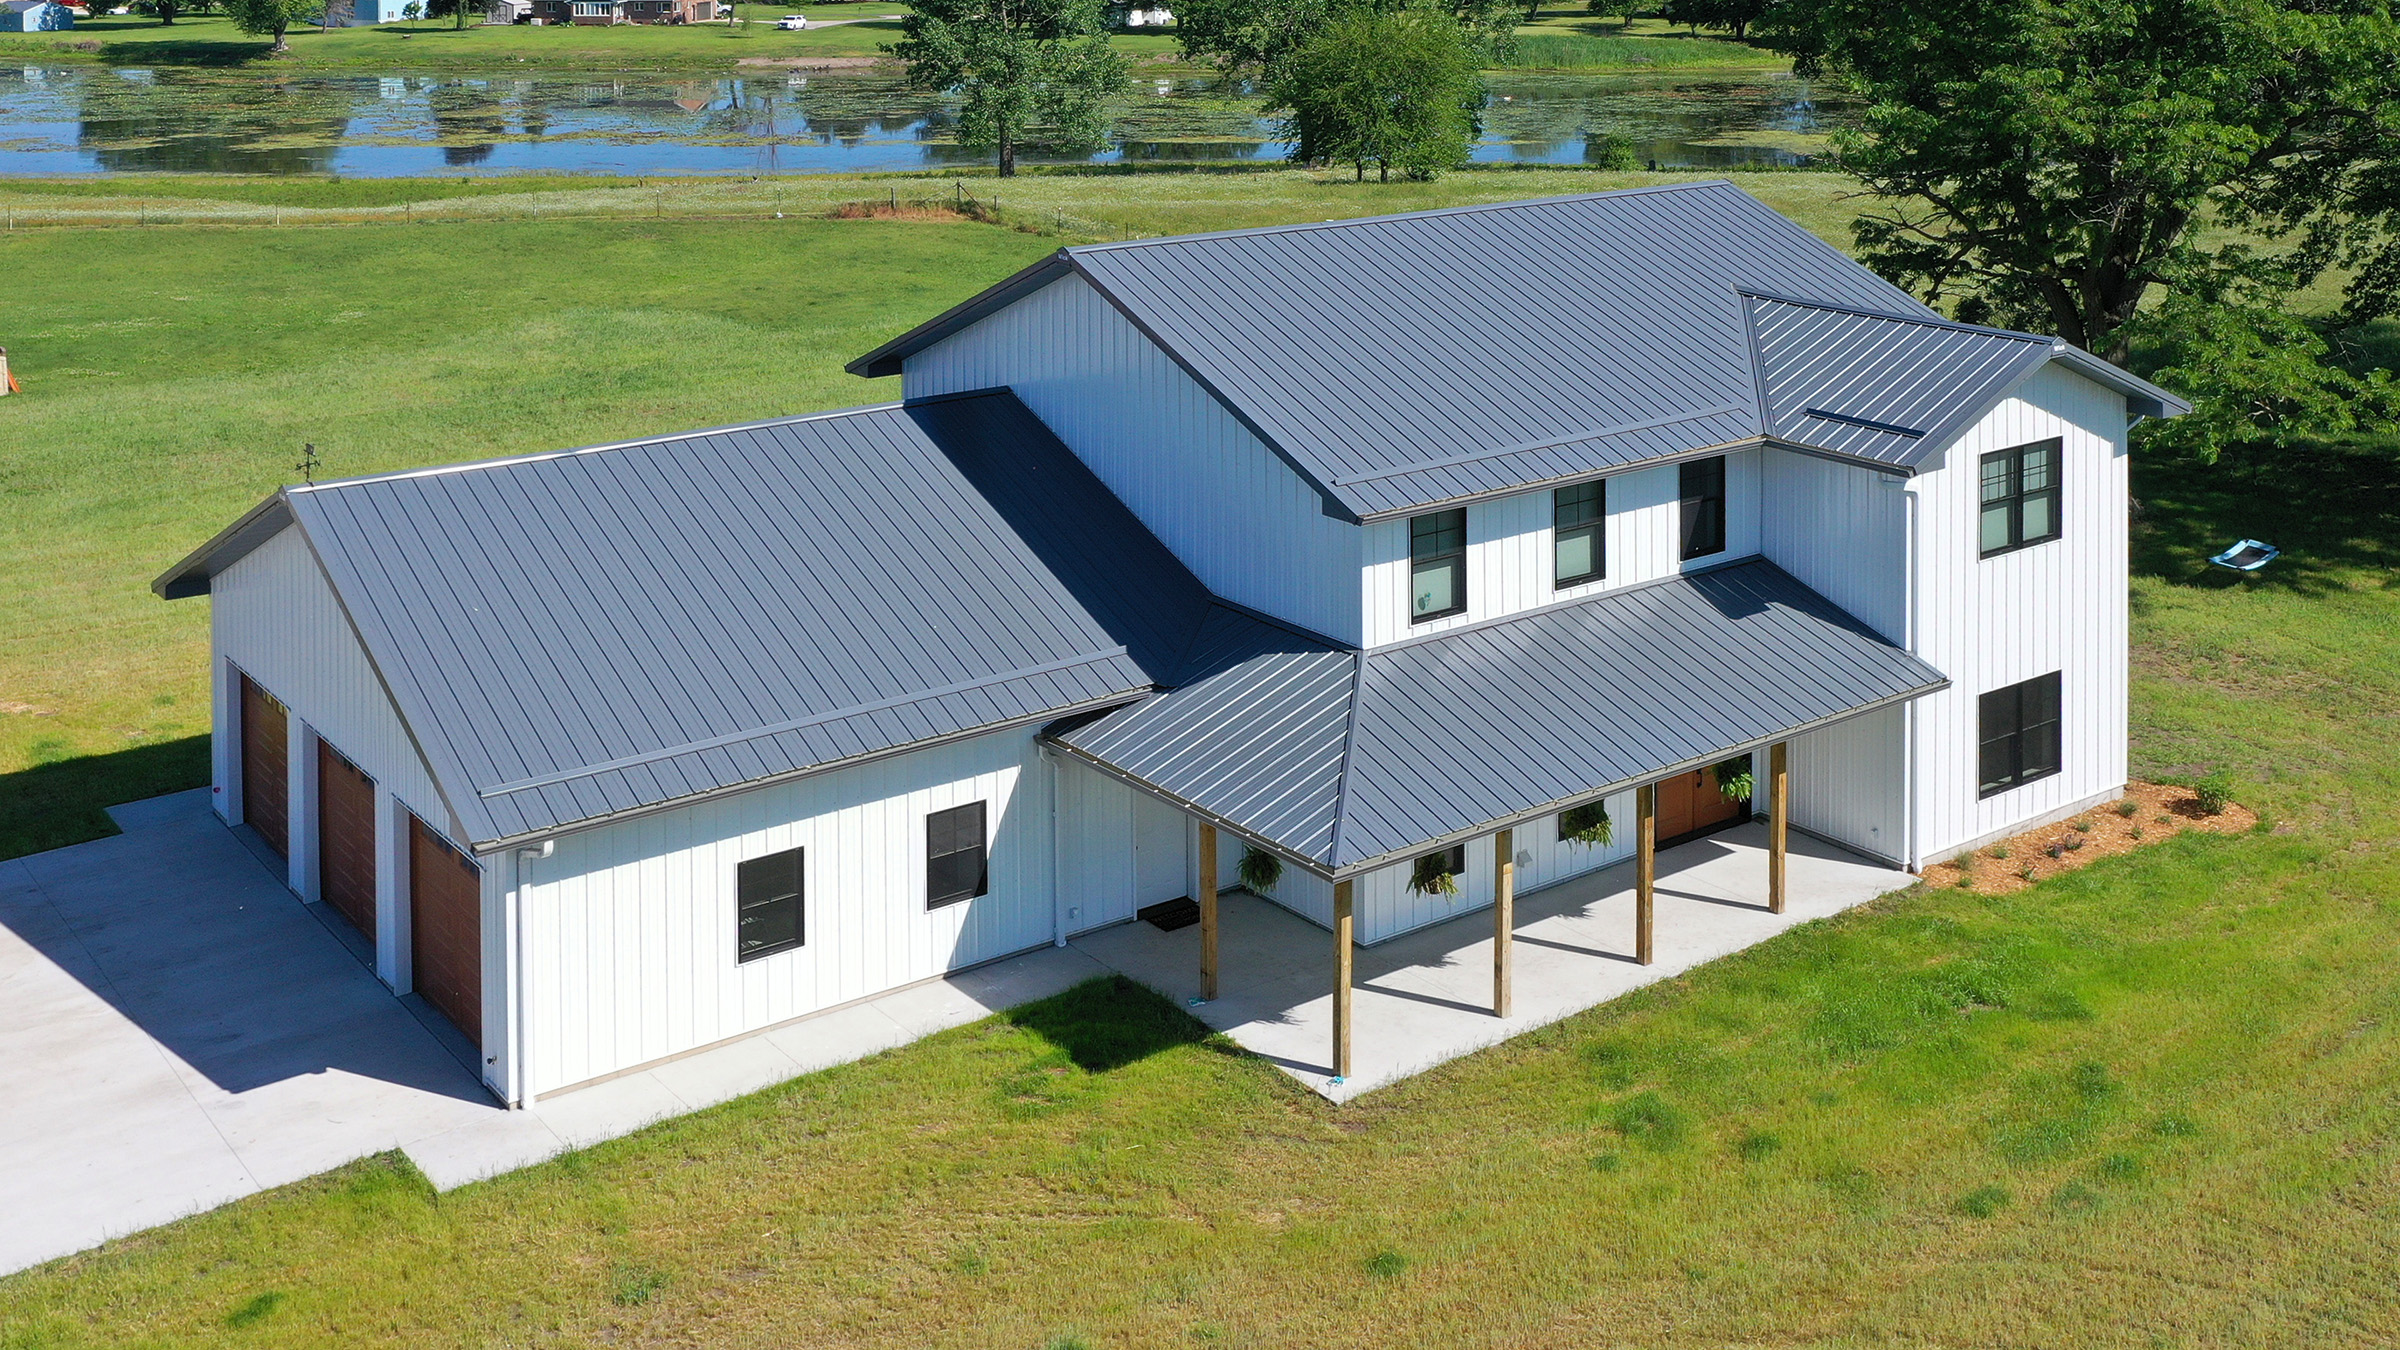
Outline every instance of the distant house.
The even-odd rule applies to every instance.
[[[73,27],[74,15],[67,7],[52,0],[0,0],[0,32],[66,31]]]
[[[338,15],[346,4],[348,17],[337,21],[346,26],[368,26],[401,22],[406,18],[405,9],[410,0],[332,0]]]
[[[709,21],[720,17],[718,0],[532,0],[532,16],[545,23],[593,26],[619,24],[680,24]]]
[[[483,22],[489,25],[507,25],[526,22],[535,16],[535,7],[532,0],[488,0]]]
[[[903,380],[902,402],[545,454],[281,489],[156,581],[161,596],[212,598],[215,807],[287,860],[292,889],[351,918],[395,991],[415,990],[477,1043],[494,1094],[519,1103],[1182,903],[1199,906],[1202,993],[1213,998],[1216,896],[1249,851],[1282,864],[1264,899],[1330,931],[1335,1077],[1349,1073],[1351,951],[1480,906],[1495,913],[1495,1006],[1502,1006],[1513,896],[1631,858],[1645,917],[1660,851],[1749,819],[1748,761],[1773,842],[1793,830],[1908,870],[2121,796],[2128,742],[2128,427],[2188,410],[2182,400],[2058,339],[1949,321],[1728,183],[1700,183],[1360,220],[1068,247],[857,359],[854,373]],[[1783,843],[1770,842],[1769,903],[1781,912]]]

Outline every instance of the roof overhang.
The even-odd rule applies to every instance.
[[[172,600],[207,594],[213,577],[240,558],[294,522],[286,492],[281,490],[261,501],[152,582],[152,590],[163,599]]]

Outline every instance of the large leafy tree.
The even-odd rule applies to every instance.
[[[1670,22],[1694,27],[1727,30],[1737,41],[1746,39],[1750,27],[1775,7],[1771,0],[1666,0],[1660,9],[1661,17]]]
[[[2361,189],[2383,169],[2400,113],[2400,43],[2387,0],[1994,0],[1938,7],[1915,0],[1792,0],[1760,22],[1760,38],[1796,56],[1804,73],[1831,72],[1867,100],[1862,127],[1837,139],[1840,162],[1883,200],[1856,224],[1863,257],[1884,274],[1996,321],[2052,331],[2113,360],[2126,360],[2137,311],[2158,287],[2217,304],[2256,304],[2310,283],[2339,258],[2371,246],[2372,219],[2357,215]]]
[[[1477,61],[1496,64],[1509,55],[1515,30],[1527,13],[1515,0],[1178,0],[1174,7],[1178,40],[1188,58],[1212,63],[1228,73],[1276,79],[1282,61],[1320,33],[1335,18],[1359,14],[1392,14],[1411,9],[1447,14],[1457,21]]]
[[[919,0],[903,24],[904,40],[886,49],[908,63],[908,79],[915,87],[958,94],[962,100],[957,129],[961,142],[971,148],[996,151],[1000,175],[1013,176],[1020,147],[1032,146],[1067,152],[1090,152],[1108,145],[1107,101],[1125,82],[1128,63],[1109,46],[1100,0]]]
[[[290,51],[286,32],[293,23],[307,23],[318,17],[324,8],[325,0],[226,0],[226,11],[238,30],[255,35],[272,35],[272,52],[282,53]]]
[[[1371,165],[1387,183],[1394,168],[1410,179],[1426,180],[1464,160],[1477,131],[1484,92],[1473,45],[1458,20],[1443,12],[1418,9],[1384,13],[1362,10],[1333,18],[1277,62],[1268,95],[1272,110],[1282,113],[1282,135],[1293,143],[1292,159],[1350,163],[1361,179]]]

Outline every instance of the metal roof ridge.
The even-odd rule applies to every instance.
[[[1969,324],[1932,315],[1910,315],[1863,308],[1858,306],[1791,296],[1744,286],[1735,286],[1734,291],[1745,298],[1856,316],[1931,327],[1995,337],[2002,337],[2054,346],[2063,345],[2062,340],[2052,336],[1982,325]],[[1746,313],[1754,316],[1755,312],[1746,306]]]
[[[898,410],[907,406],[902,400],[751,421],[549,451],[409,469],[323,482],[284,486],[281,491],[298,494],[490,469],[497,469],[599,453],[644,448],[709,436]],[[978,395],[996,391],[972,391]]]
[[[1492,211],[1717,188],[1742,189],[1728,178],[1716,178],[1536,198],[1477,203],[1429,210],[1174,235],[1066,246],[1059,251],[1069,256],[1238,237],[1261,237],[1271,235],[1370,225]]]
[[[1323,860],[1326,866],[1339,870],[1343,827],[1347,819],[1355,771],[1359,721],[1367,652],[1353,650],[1350,654],[1353,667],[1347,704],[1342,746],[1338,763],[1331,822]]]

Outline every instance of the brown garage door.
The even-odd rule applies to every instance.
[[[285,707],[244,674],[241,678],[240,732],[242,751],[242,818],[274,851],[288,857],[288,734]]]
[[[321,738],[318,742],[319,805],[318,842],[320,897],[370,939],[375,936],[376,898],[374,787],[371,779]]]
[[[480,1047],[481,994],[480,875],[477,866],[411,815],[410,875],[412,973],[414,989]]]

